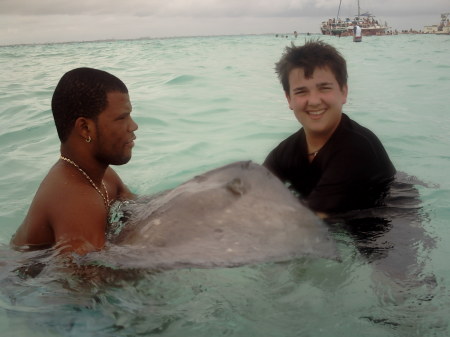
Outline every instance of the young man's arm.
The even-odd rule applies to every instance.
[[[307,199],[308,205],[317,212],[333,213],[377,206],[376,202],[380,197],[377,192],[379,188],[383,187],[390,174],[390,168],[387,167],[388,162],[384,162],[378,157],[371,147],[366,144],[359,142],[351,147],[349,146],[335,154],[334,158],[330,160],[325,169],[320,180]],[[387,179],[379,179],[385,177]]]

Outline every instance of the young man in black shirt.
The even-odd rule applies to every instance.
[[[309,41],[303,47],[289,46],[276,66],[276,71],[284,90],[289,106],[302,126],[300,130],[286,139],[270,152],[264,163],[269,170],[297,191],[311,209],[322,215],[376,206],[380,204],[396,172],[383,146],[374,133],[355,122],[342,112],[342,108],[346,101],[348,91],[346,61],[335,48],[321,41]]]

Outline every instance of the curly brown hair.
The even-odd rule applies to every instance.
[[[285,92],[288,94],[290,90],[289,83],[289,75],[292,70],[296,68],[304,68],[305,78],[311,78],[316,68],[323,68],[328,67],[334,75],[341,89],[347,84],[348,76],[346,62],[342,55],[332,46],[320,40],[309,40],[302,46],[295,46],[293,43],[290,47],[286,47],[285,51],[280,60],[275,65],[275,70],[282,85]]]

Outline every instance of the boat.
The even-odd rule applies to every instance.
[[[449,15],[450,17],[450,12],[448,13],[442,13],[441,16],[441,20],[439,24],[440,25],[424,26],[424,33],[427,34],[438,34],[438,35],[442,34],[446,35],[450,35],[450,22]]]
[[[379,23],[375,16],[368,12],[362,13],[361,15],[359,0],[357,1],[358,9],[358,14],[352,19],[349,18],[343,19],[340,18],[340,11],[342,0],[340,0],[339,5],[338,12],[336,18],[331,18],[327,21],[323,21],[320,28],[323,35],[348,36],[353,36],[353,29],[356,24],[360,26],[362,31],[362,36],[386,35],[389,29],[386,23]]]

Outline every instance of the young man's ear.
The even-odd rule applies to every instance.
[[[289,108],[290,110],[294,110],[293,109],[291,106],[291,100],[289,92],[285,92],[285,95],[288,102]]]
[[[348,86],[346,83],[342,88],[341,90],[343,94],[344,97],[343,104],[345,104],[347,100],[348,90]]]

